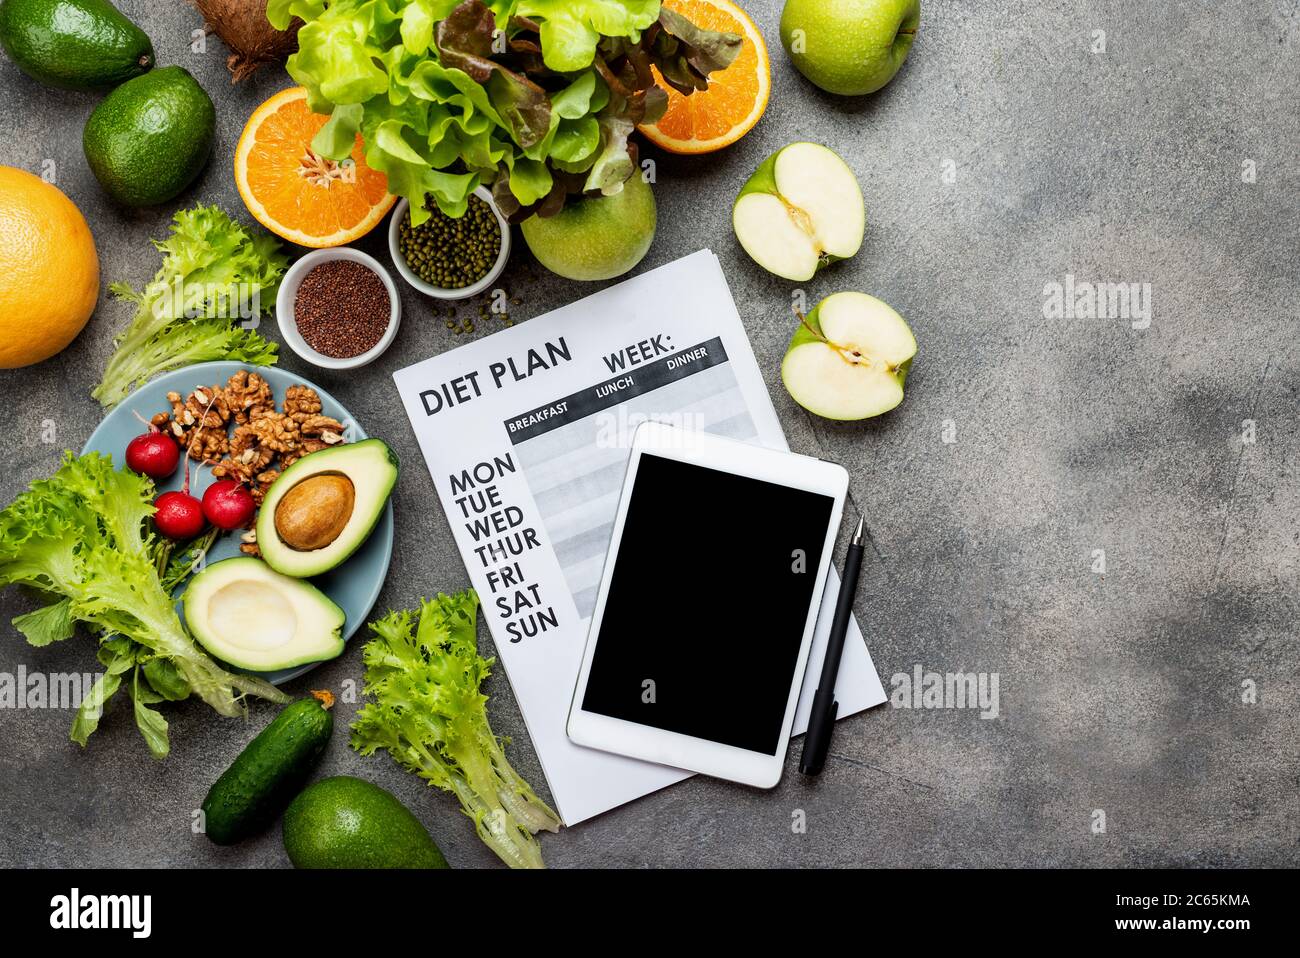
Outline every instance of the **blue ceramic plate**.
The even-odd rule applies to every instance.
[[[111,455],[115,464],[121,467],[128,442],[145,430],[132,413],[136,412],[147,420],[157,413],[171,411],[165,395],[172,390],[186,396],[196,387],[225,384],[231,375],[245,366],[232,362],[214,362],[195,365],[164,375],[141,388],[109,413],[89,438],[83,450]],[[394,530],[392,500],[366,542],[342,565],[310,580],[344,610],[346,618],[343,634],[345,641],[365,622],[385,581],[392,553]],[[348,411],[324,390],[304,378],[273,367],[251,369],[266,378],[279,405],[289,385],[304,384],[316,390],[322,402],[323,413],[347,424],[353,422]],[[239,555],[239,531],[220,535],[208,554],[209,563]],[[277,685],[305,674],[320,663],[309,663],[291,668],[257,674]],[[191,464],[191,489],[198,497],[212,480],[209,469]],[[175,476],[159,485],[159,491],[181,488],[185,469],[178,468]],[[362,429],[353,423],[352,430],[356,439],[368,438]]]

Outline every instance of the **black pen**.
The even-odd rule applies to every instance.
[[[834,693],[838,672],[859,578],[863,553],[864,520],[861,516],[847,551],[839,593],[829,635],[819,683],[812,704],[800,762],[800,773],[811,776],[819,774],[823,769],[829,748],[838,706]]]

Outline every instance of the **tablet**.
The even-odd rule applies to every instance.
[[[769,789],[779,779],[849,481],[841,465],[648,421],[636,430],[568,720],[568,736],[582,745]]]

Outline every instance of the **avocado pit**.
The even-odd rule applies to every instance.
[[[288,491],[277,505],[274,518],[276,531],[283,542],[296,551],[311,551],[327,547],[340,535],[351,517],[355,504],[355,486],[347,476],[337,473],[324,473],[308,477]]]

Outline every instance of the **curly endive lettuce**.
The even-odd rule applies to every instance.
[[[77,458],[68,452],[60,469],[49,479],[35,481],[0,513],[0,585],[21,584],[36,588],[50,600],[45,607],[15,618],[12,624],[36,647],[71,638],[79,621],[101,635],[97,655],[105,671],[85,696],[74,719],[71,738],[83,746],[97,727],[104,703],[125,685],[133,700],[135,720],[153,755],[162,758],[168,751],[167,721],[151,705],[166,700],[180,700],[194,692],[223,716],[243,715],[242,696],[253,695],[283,703],[288,697],[261,679],[225,672],[195,644],[179,621],[171,594],[161,584],[158,567],[166,558],[145,523],[153,513],[153,481],[127,470],[114,470],[111,458],[92,453]]]
[[[91,394],[105,406],[113,406],[154,375],[200,362],[226,360],[266,366],[275,363],[277,348],[249,327],[273,306],[280,281],[288,262],[275,239],[267,234],[252,235],[219,208],[201,206],[176,213],[169,238],[153,243],[164,255],[162,266],[149,284],[138,293],[123,283],[109,287],[117,297],[137,304],[129,326],[115,339],[115,350],[107,364],[103,379]]]
[[[386,174],[390,192],[410,199],[414,223],[428,217],[422,200],[430,194],[447,215],[461,216],[474,188],[492,183],[496,200],[512,220],[558,212],[570,194],[618,192],[636,167],[635,147],[626,139],[636,124],[656,120],[668,102],[652,71],[683,94],[707,87],[709,73],[726,67],[739,51],[740,36],[704,30],[650,0],[269,0],[267,19],[281,29],[296,15],[304,21],[287,70],[307,90],[310,108],[331,118],[312,143],[316,152],[342,162],[361,133],[368,164]]]
[[[375,636],[364,646],[365,693],[373,698],[357,714],[352,726],[351,746],[365,756],[383,748],[404,767],[438,787],[455,793],[465,814],[474,821],[479,837],[510,867],[544,868],[536,833],[541,830],[558,831],[561,822],[510,765],[487,719],[486,696],[479,690],[494,661],[478,656],[476,637],[477,594],[471,589],[452,596],[440,594],[435,600],[422,602],[419,612],[397,611],[370,625]]]

